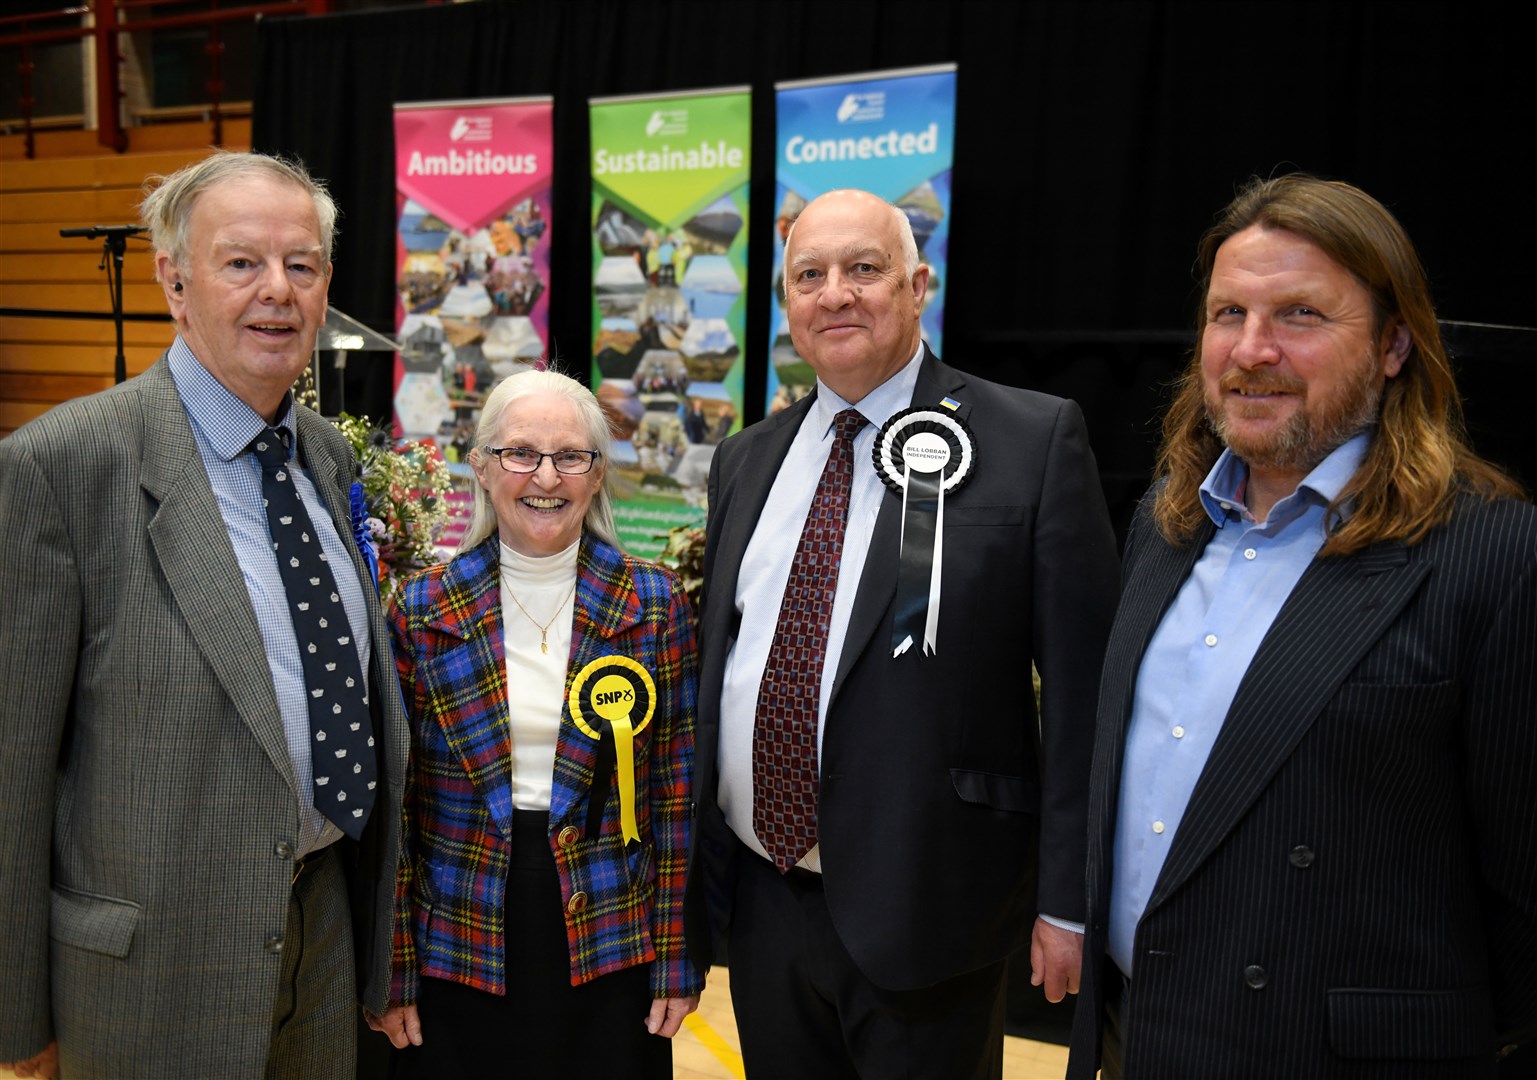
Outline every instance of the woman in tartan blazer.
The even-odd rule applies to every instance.
[[[403,1049],[392,1061],[392,1075],[480,1075],[514,1066],[527,1075],[671,1076],[670,1037],[697,1003],[704,980],[685,955],[682,912],[696,701],[696,661],[691,611],[673,574],[618,551],[602,470],[609,443],[607,422],[593,394],[563,374],[529,371],[505,379],[487,398],[471,459],[477,479],[474,518],[456,557],[405,582],[390,604],[392,642],[414,740],[403,810],[405,844],[398,884],[392,1008],[369,1022]]]

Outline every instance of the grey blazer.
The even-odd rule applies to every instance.
[[[297,790],[260,632],[182,404],[164,357],[142,375],[101,394],[63,404],[0,442],[0,604],[0,724],[5,746],[0,758],[0,908],[7,920],[0,953],[0,1061],[29,1056],[56,1037],[66,1075],[255,1075],[261,1072],[269,1040],[281,955],[268,944],[284,932],[299,804],[310,796]],[[387,634],[373,588],[365,588],[373,646],[371,673],[383,792],[350,868],[359,993],[366,1004],[382,1011],[387,995],[400,802],[408,740]],[[350,449],[330,424],[301,407],[297,420],[305,462],[343,537],[349,536]],[[367,574],[355,549],[353,571]]]

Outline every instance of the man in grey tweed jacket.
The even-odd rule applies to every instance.
[[[179,333],[170,351],[141,376],[93,397],[67,402],[0,442],[0,597],[0,838],[0,912],[0,1060],[37,1075],[353,1077],[358,1000],[381,1012],[386,1003],[400,802],[408,738],[378,599],[350,526],[351,451],[331,425],[293,402],[288,388],[307,362],[325,310],[336,207],[302,169],[262,155],[219,153],[164,180],[142,208],[157,247],[156,268]],[[358,840],[315,812],[300,653],[266,527],[259,465],[245,449],[268,425],[287,429],[297,455],[289,467],[333,572],[367,680],[378,787]]]
[[[1069,1071],[1071,1080],[1154,1078],[1242,1077],[1246,1080],[1467,1080],[1528,1074],[1514,1048],[1537,1035],[1537,513],[1514,482],[1466,445],[1456,389],[1422,267],[1402,227],[1377,200],[1344,183],[1291,175],[1249,185],[1200,244],[1203,304],[1195,353],[1166,421],[1155,486],[1141,505],[1126,546],[1123,591],[1102,675],[1089,808],[1088,924]]]

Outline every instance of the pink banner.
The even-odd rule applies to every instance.
[[[552,106],[550,98],[509,101],[469,101],[397,105],[395,116],[397,180],[397,335],[405,346],[398,365],[394,417],[403,436],[438,441],[452,465],[468,447],[476,412],[490,386],[513,371],[543,363],[548,337],[549,231],[551,224]]]
[[[552,155],[552,101],[548,98],[397,104],[395,114],[397,206],[397,337],[404,349],[397,356],[394,405],[396,431],[403,437],[433,442],[439,447],[462,493],[467,493],[471,473],[465,460],[485,395],[498,380],[527,367],[542,366],[547,354]]]
[[[396,174],[398,191],[456,229],[469,234],[488,225],[507,208],[550,185],[552,158],[552,106],[549,98],[503,102],[467,101],[420,105],[397,105],[395,115]]]

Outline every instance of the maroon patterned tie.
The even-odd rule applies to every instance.
[[[788,576],[775,634],[760,686],[753,741],[754,800],[753,829],[782,874],[817,843],[818,766],[816,738],[821,679],[847,519],[853,470],[853,439],[867,421],[852,407],[836,416],[834,442],[809,510]]]

